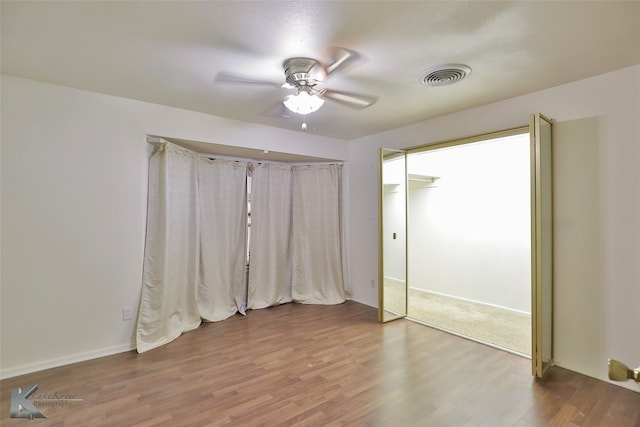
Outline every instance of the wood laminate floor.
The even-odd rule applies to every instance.
[[[640,394],[617,386],[554,367],[543,382],[530,377],[530,360],[405,320],[382,324],[377,323],[375,309],[353,302],[335,306],[320,306],[288,304],[268,309],[250,311],[246,317],[236,316],[221,322],[205,324],[167,345],[143,354],[129,352],[8,379],[1,381],[0,425],[6,426],[213,426],[230,424],[240,426],[614,426],[640,426]],[[40,386],[34,396],[55,400],[34,402],[48,418],[44,420],[13,419],[9,417],[11,389],[33,384]],[[79,399],[60,406],[55,396]]]

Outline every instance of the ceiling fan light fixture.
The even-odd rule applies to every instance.
[[[420,81],[423,85],[434,86],[447,86],[459,82],[471,73],[471,67],[463,64],[445,64],[429,68],[422,72],[420,76]]]
[[[324,100],[316,95],[310,95],[307,91],[301,90],[296,94],[287,96],[283,102],[286,107],[291,111],[298,114],[304,115],[312,113],[316,111],[324,104]]]

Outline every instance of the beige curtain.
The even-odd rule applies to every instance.
[[[261,308],[293,301],[312,304],[335,304],[345,302],[341,198],[341,164],[295,166],[271,163],[251,164],[243,161],[213,160],[173,144],[158,146],[150,159],[148,213],[142,289],[136,337],[138,352],[144,352],[169,342],[185,332],[198,327],[202,320],[215,321],[226,319],[239,311],[244,314],[246,308]],[[247,262],[247,171],[250,166],[252,170],[251,232],[249,276],[245,277]]]
[[[150,158],[148,212],[142,287],[136,336],[138,353],[144,352],[172,341],[184,332],[197,328],[203,319],[209,321],[222,320],[236,313],[245,296],[246,184],[247,163],[207,159],[192,151],[168,143],[158,147]]]
[[[341,179],[342,165],[337,164],[293,166],[292,211],[292,299],[297,302],[311,304],[337,304],[345,301],[345,291],[342,261],[343,257],[342,232],[341,191],[342,186]]]
[[[201,322],[197,307],[196,289],[199,267],[199,209],[197,201],[198,187],[196,177],[199,155],[171,144],[157,146],[149,161],[149,184],[147,226],[142,286],[137,328],[137,348],[140,353],[172,341],[184,332],[197,328]]]
[[[198,164],[198,176],[200,211],[200,256],[198,290],[197,297],[199,314],[205,321],[216,321],[226,319],[239,311],[244,311],[246,241],[247,219],[246,179],[247,163],[220,159],[213,160],[201,157]]]
[[[251,174],[251,207],[250,252],[247,307],[251,309],[263,308],[291,301],[291,179],[291,166],[287,165],[267,163],[261,163],[253,166]]]

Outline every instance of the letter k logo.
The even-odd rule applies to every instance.
[[[19,388],[15,389],[12,389],[12,393],[10,411],[10,418],[26,418],[30,419],[39,418],[48,418],[27,399],[38,389],[38,385],[32,385],[24,389],[24,391]]]

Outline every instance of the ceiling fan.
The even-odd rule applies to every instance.
[[[332,48],[331,60],[327,63],[323,63],[313,58],[297,57],[287,59],[282,63],[285,76],[285,83],[279,83],[223,72],[216,74],[215,82],[254,85],[264,85],[296,90],[294,94],[287,95],[280,105],[284,105],[289,111],[303,115],[313,113],[321,107],[326,99],[350,108],[360,110],[372,105],[377,101],[376,97],[334,90],[323,87],[324,81],[335,72],[346,70],[348,64],[352,64],[361,57],[355,52],[344,48]],[[302,129],[306,131],[306,123],[303,122]]]

